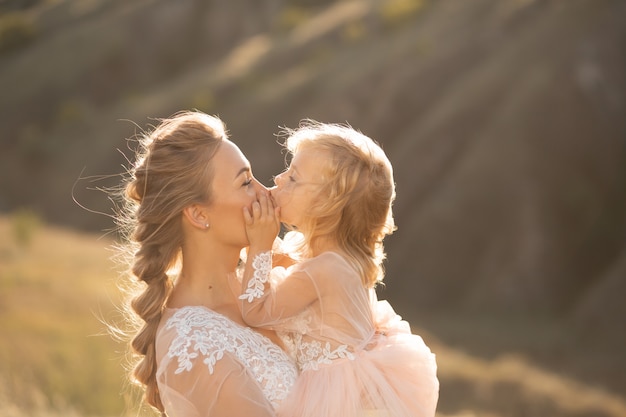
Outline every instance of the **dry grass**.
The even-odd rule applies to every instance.
[[[49,227],[33,222],[29,245],[18,244],[12,228],[17,219],[0,218],[0,328],[4,331],[0,343],[0,417],[111,416],[138,415],[138,395],[128,391],[122,366],[125,348],[106,334],[106,326],[100,321],[115,319],[115,307],[120,301],[116,283],[118,274],[112,261],[111,240]],[[423,334],[438,358],[441,389],[438,417],[559,417],[626,417],[626,403],[623,397],[538,365],[522,353],[529,346],[518,343],[514,354],[493,354],[491,347],[485,345],[483,351],[491,353],[481,357],[464,352],[456,342],[454,348],[441,342],[435,334]],[[534,337],[526,327],[519,325],[510,333],[526,331],[526,338]],[[550,346],[555,340],[545,339],[544,346]],[[473,350],[480,347],[480,342],[474,341]],[[482,338],[485,344],[493,343],[489,338]]]
[[[26,415],[49,414],[70,415],[76,411],[87,415],[120,415],[125,408],[122,362],[125,348],[113,341],[101,319],[113,317],[115,303],[119,302],[115,281],[116,275],[109,248],[112,241],[32,224],[30,244],[18,243],[14,227],[18,219],[0,218],[0,326],[3,334],[0,343],[0,416],[19,416],[19,409]]]
[[[478,359],[460,351],[437,345],[434,350],[438,353],[439,374],[442,384],[440,410],[454,412],[450,415],[507,417],[524,416],[540,417],[544,416],[626,417],[626,401],[622,398],[603,390],[537,367],[529,362],[523,357],[515,355],[504,355],[492,360]],[[441,416],[449,416],[440,412]]]

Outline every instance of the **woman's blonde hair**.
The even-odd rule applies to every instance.
[[[307,250],[314,246],[316,240],[326,238],[333,239],[347,255],[360,272],[365,286],[372,287],[382,281],[384,274],[382,263],[385,256],[383,244],[384,237],[395,230],[392,212],[392,206],[395,196],[395,189],[392,166],[384,152],[378,144],[365,135],[346,125],[320,123],[312,120],[304,120],[296,130],[286,130],[287,138],[284,145],[292,155],[303,149],[312,149],[326,152],[329,158],[324,167],[320,167],[323,178],[323,183],[306,216],[305,224],[300,227],[305,240],[300,248],[304,256],[308,256]]]
[[[130,344],[137,359],[131,374],[131,380],[145,388],[145,401],[163,413],[164,409],[158,391],[156,379],[155,337],[165,303],[171,291],[173,283],[168,271],[179,259],[183,241],[182,214],[184,208],[195,203],[210,203],[211,197],[212,171],[210,161],[226,136],[224,125],[220,119],[198,112],[182,112],[162,121],[152,132],[143,134],[139,139],[140,146],[136,161],[123,185],[124,204],[118,219],[127,241],[126,249],[131,276],[142,284],[142,292],[132,298],[127,309],[129,319],[137,330]]]

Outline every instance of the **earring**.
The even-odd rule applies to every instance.
[[[208,230],[210,226],[209,223],[205,223],[204,227]]]

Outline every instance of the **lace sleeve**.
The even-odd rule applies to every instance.
[[[247,261],[242,281],[242,293],[239,297],[242,302],[242,315],[247,324],[253,326],[269,327],[278,330],[284,330],[281,326],[285,320],[297,315],[318,298],[319,294],[315,285],[307,273],[298,269],[297,265],[288,268],[280,267],[272,268],[272,259],[271,252],[267,251],[256,254]]]
[[[168,417],[241,416],[253,416],[274,417],[274,409],[286,396],[296,377],[296,370],[281,349],[251,329],[237,325],[227,318],[202,307],[185,307],[174,312],[157,334],[157,383]]]
[[[265,286],[269,281],[272,264],[272,257],[271,252],[268,251],[262,252],[255,256],[252,262],[253,275],[249,281],[243,294],[239,296],[239,299],[246,300],[251,303],[256,298],[261,298],[264,294],[265,290]]]
[[[275,417],[272,405],[268,402],[259,386],[247,371],[245,367],[230,354],[226,354],[213,367],[213,373],[208,372],[201,355],[190,359],[192,365],[188,371],[182,372],[172,360],[160,375],[159,382],[159,390],[168,417],[203,417],[250,416]]]

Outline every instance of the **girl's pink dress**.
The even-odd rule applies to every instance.
[[[439,392],[435,356],[419,336],[411,334],[409,324],[397,316],[387,301],[378,301],[374,290],[365,288],[357,271],[345,258],[335,252],[327,252],[287,268],[278,267],[271,269],[271,253],[267,252],[256,256],[253,261],[254,275],[244,286],[245,292],[240,296],[244,318],[251,326],[266,326],[277,330],[298,364],[301,373],[292,391],[277,409],[277,415],[285,417],[434,417]]]

